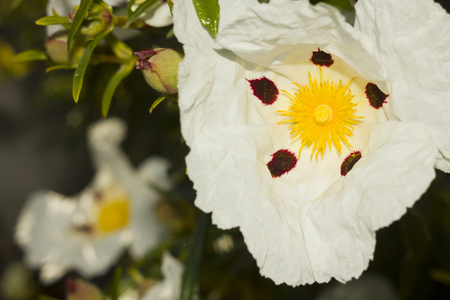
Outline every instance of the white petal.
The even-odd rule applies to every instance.
[[[365,0],[358,2],[356,6],[357,20],[355,26],[374,40],[380,57],[381,66],[387,70],[392,86],[390,93],[390,103],[392,110],[401,121],[420,122],[430,127],[435,141],[440,151],[437,167],[446,172],[450,172],[450,119],[448,115],[450,108],[450,55],[449,47],[450,43],[450,15],[438,4],[431,0]]]
[[[172,24],[172,16],[168,5],[167,2],[160,1],[151,7],[142,15],[139,17],[148,25],[154,27],[164,27]]]
[[[67,199],[52,192],[43,192],[32,195],[23,210],[18,222],[16,234],[17,241],[25,249],[25,261],[32,268],[42,267],[41,274],[41,280],[47,284],[56,281],[68,270],[75,270],[88,277],[104,273],[114,260],[116,260],[123,248],[119,242],[121,233],[111,235],[103,239],[92,239],[89,235],[75,232],[72,221],[75,211],[79,208],[75,199]]]
[[[377,230],[390,224],[401,217],[421,196],[427,189],[436,175],[433,166],[437,152],[430,134],[422,125],[411,123],[390,122],[378,125],[372,132],[369,143],[370,153],[363,157],[346,176],[342,194],[355,190],[362,196],[358,211],[361,218],[365,220],[372,230]]]
[[[162,260],[162,273],[164,277],[163,281],[150,288],[142,298],[141,300],[175,300],[179,299],[181,290],[181,282],[182,276],[184,269],[183,265],[176,259],[171,256],[168,252],[164,252]]]
[[[168,160],[161,157],[152,157],[142,162],[137,171],[137,174],[142,181],[149,184],[153,185],[160,189],[164,190],[168,190],[172,186],[172,182],[168,175],[168,171],[170,164]]]
[[[72,10],[75,5],[79,5],[80,0],[49,0],[47,4],[46,11],[47,16],[54,16],[53,11],[55,11],[58,15],[63,17],[67,17]],[[61,30],[64,30],[64,27],[60,25],[49,25],[51,26],[46,26],[47,36],[50,36],[55,33]]]
[[[354,68],[361,76],[371,80],[381,80],[383,76],[380,71],[377,61],[366,49],[370,42],[369,40],[351,27],[337,9],[329,5],[319,4],[312,6],[306,1],[293,1],[282,0],[266,5],[257,5],[250,8],[240,15],[238,19],[221,30],[217,39],[218,43],[224,48],[232,50],[235,54],[254,64],[274,69],[280,64],[286,63],[286,56],[304,51],[305,47],[309,48],[313,45],[338,56]],[[275,24],[272,20],[277,20]]]

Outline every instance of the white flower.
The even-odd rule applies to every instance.
[[[177,300],[180,298],[182,277],[184,269],[183,265],[178,260],[173,257],[167,252],[163,253],[162,264],[161,270],[164,277],[163,281],[158,283],[150,288],[144,295],[140,300]]]
[[[161,240],[164,230],[158,223],[153,208],[160,195],[151,188],[151,184],[161,189],[170,188],[170,182],[167,176],[168,162],[161,158],[151,158],[142,163],[138,170],[134,168],[118,146],[125,137],[126,129],[125,124],[117,119],[111,118],[97,123],[91,127],[88,134],[91,151],[97,172],[91,184],[74,197],[66,197],[51,191],[42,191],[32,195],[21,213],[16,230],[16,240],[25,252],[25,262],[29,267],[41,268],[41,280],[45,283],[54,282],[70,270],[75,270],[85,277],[90,277],[102,274],[114,263],[126,248],[130,247],[131,254],[138,259]]]
[[[197,192],[196,205],[206,212],[212,212],[212,221],[223,229],[240,227],[249,250],[255,258],[262,274],[279,283],[294,285],[328,281],[332,278],[344,282],[360,275],[372,258],[375,244],[375,231],[400,218],[426,190],[435,175],[435,166],[444,171],[449,172],[450,140],[450,119],[447,115],[450,110],[450,51],[450,16],[437,4],[430,0],[359,0],[356,9],[357,21],[355,27],[350,26],[335,8],[322,4],[311,6],[308,1],[271,0],[269,4],[259,4],[256,0],[232,1],[220,1],[219,34],[215,40],[201,24],[190,1],[176,1],[174,8],[174,33],[184,45],[185,57],[179,67],[179,102],[183,136],[191,150],[186,159],[188,173]]]

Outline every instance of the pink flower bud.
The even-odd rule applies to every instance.
[[[149,49],[134,53],[139,58],[136,64],[136,68],[141,70],[146,81],[152,88],[159,92],[173,94],[177,92],[177,88],[178,66],[183,57],[181,54],[170,48],[161,48],[157,49]]]

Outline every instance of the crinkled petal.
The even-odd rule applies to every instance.
[[[355,7],[357,16],[355,27],[365,34],[371,37],[380,57],[381,67],[385,68],[392,83],[389,102],[392,110],[401,121],[420,122],[429,127],[434,137],[434,143],[438,145],[440,152],[437,163],[437,167],[446,172],[450,172],[450,119],[448,115],[450,107],[450,54],[448,50],[450,43],[450,15],[438,4],[431,0],[364,0],[357,3]]]
[[[194,132],[200,131],[205,124],[212,124],[216,122],[221,125],[221,114],[233,115],[233,109],[229,109],[229,103],[240,106],[237,101],[245,95],[244,82],[236,82],[236,78],[243,75],[244,70],[237,60],[237,56],[229,51],[214,51],[215,42],[207,29],[202,26],[198,18],[192,2],[188,1],[175,1],[173,13],[176,20],[174,26],[174,32],[180,42],[184,44],[185,57],[179,66],[178,76],[179,96],[182,100],[179,104],[181,111],[181,129],[184,137],[189,143],[192,141]],[[244,1],[220,1],[221,9],[219,27],[219,31],[236,17],[236,12],[245,11],[250,5],[257,5],[257,1],[251,0]],[[227,84],[236,84],[240,86],[237,93]],[[230,98],[229,102],[220,101],[225,93]],[[212,103],[210,107],[204,106],[207,102]],[[236,73],[236,77],[228,75]],[[216,84],[221,81],[225,84]],[[214,103],[210,102],[214,98]]]
[[[224,27],[219,33],[217,40],[221,47],[231,50],[237,55],[249,62],[275,70],[280,64],[293,63],[284,59],[292,53],[301,52],[306,47],[313,45],[338,56],[354,68],[364,78],[374,80],[380,80],[384,79],[376,59],[365,49],[370,45],[370,41],[347,23],[338,10],[331,6],[323,4],[310,5],[308,1],[297,1],[279,0],[269,5],[256,5],[246,10],[233,22]]]
[[[369,141],[370,152],[358,162],[346,177],[344,185],[340,193],[344,194],[354,190],[362,197],[358,210],[360,216],[372,230],[377,230],[390,224],[401,217],[422,195],[427,189],[435,176],[434,163],[437,153],[436,147],[428,130],[419,124],[398,122],[389,122],[378,125],[374,128]]]

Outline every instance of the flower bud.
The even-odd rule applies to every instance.
[[[149,49],[134,53],[139,58],[136,64],[136,68],[141,70],[146,81],[152,88],[159,92],[173,94],[177,92],[177,88],[178,66],[183,57],[181,54],[170,48],[160,48],[156,49]]]
[[[92,4],[80,28],[80,33],[84,35],[92,37],[97,35],[101,33],[106,30],[109,26],[112,20],[112,13],[111,8],[102,2],[103,3],[92,3]],[[76,6],[74,11],[69,14],[69,23],[72,24],[76,13],[78,9],[78,6]]]
[[[54,63],[60,64],[67,65],[77,64],[81,57],[85,49],[84,39],[75,39],[72,53],[70,56],[67,50],[67,34],[56,34],[48,38],[44,45],[47,53]]]
[[[67,294],[67,300],[103,300],[104,298],[100,290],[94,285],[88,282],[84,281],[80,279],[73,280],[69,278],[66,282]]]

